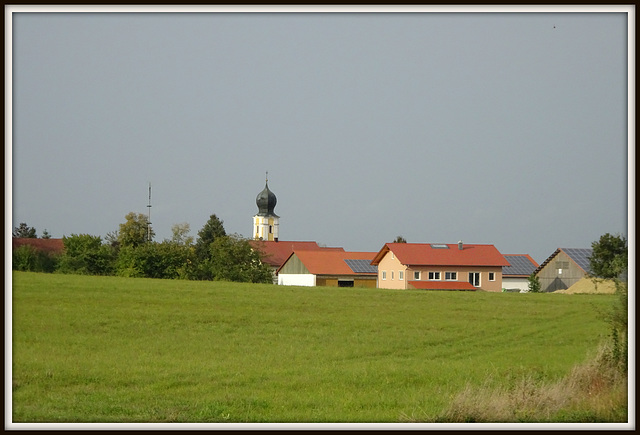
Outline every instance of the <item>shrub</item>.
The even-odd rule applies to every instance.
[[[161,243],[152,242],[143,244],[136,247],[130,246],[126,246],[120,249],[116,265],[117,275],[127,277],[142,277],[163,279],[190,278],[194,275],[194,249],[188,246],[165,241]]]
[[[111,275],[114,271],[115,252],[111,247],[102,243],[101,237],[84,234],[78,235],[73,234],[62,238],[65,248],[64,254],[61,256],[57,271],[63,273],[94,275]]]
[[[55,271],[59,261],[60,254],[48,253],[29,245],[22,245],[13,250],[12,257],[12,269],[14,270],[36,272],[42,272],[51,273]]]

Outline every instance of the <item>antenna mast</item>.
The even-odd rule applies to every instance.
[[[151,213],[151,184],[149,181],[149,195],[147,209],[148,207],[148,219],[147,234],[147,238],[150,243],[151,239],[151,217],[150,219]]]

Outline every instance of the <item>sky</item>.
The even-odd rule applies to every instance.
[[[12,228],[23,222],[56,238],[77,234],[104,236],[117,230],[128,212],[147,214],[151,182],[151,221],[158,241],[171,238],[171,225],[187,222],[194,238],[213,213],[223,220],[226,231],[250,237],[257,196],[264,187],[267,170],[269,188],[277,195],[280,240],[312,241],[353,251],[377,251],[401,234],[408,242],[493,244],[504,254],[527,253],[541,263],[559,247],[587,248],[604,233],[628,235],[629,170],[627,13],[619,12],[556,12],[470,13],[459,10],[443,13],[340,13],[186,13],[129,12],[104,14],[87,7],[84,13],[16,12],[12,15],[10,192]]]

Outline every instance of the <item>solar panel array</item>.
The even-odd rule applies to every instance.
[[[344,259],[345,263],[349,266],[354,273],[377,273],[377,266],[369,264],[372,262],[370,260],[354,259]]]
[[[449,249],[448,245],[444,244],[430,244],[431,248],[436,249]]]
[[[590,265],[589,258],[592,254],[592,248],[562,248],[563,253],[564,252],[586,272],[590,272]]]
[[[505,258],[510,264],[510,266],[503,266],[502,273],[503,271],[503,275],[530,275],[536,270],[536,266],[525,256],[505,256]]]

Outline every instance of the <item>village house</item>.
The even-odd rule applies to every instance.
[[[361,287],[376,288],[377,268],[371,265],[371,261],[377,253],[373,252],[347,252],[330,248],[318,250],[295,250],[277,271],[278,284],[283,285],[310,286],[351,287]]]
[[[534,272],[541,285],[540,292],[551,292],[567,289],[585,277],[590,273],[590,263],[589,259],[593,252],[591,248],[558,248],[555,252],[548,257]]]
[[[274,284],[277,283],[277,271],[295,250],[325,250],[344,251],[344,248],[329,248],[319,246],[317,242],[313,241],[277,241],[251,240],[249,242],[252,248],[259,253],[262,263],[269,265],[274,277]]]
[[[527,254],[504,254],[504,258],[509,262],[509,266],[503,266],[502,271],[502,276],[503,288],[507,291],[515,291],[524,292],[528,291],[529,285],[528,279],[535,271],[539,265],[536,261]]]
[[[502,267],[510,265],[493,245],[467,244],[460,242],[456,244],[398,243],[386,243],[370,263],[378,267],[378,287],[390,289],[460,290],[482,290],[496,292],[502,291]]]

